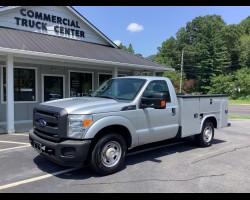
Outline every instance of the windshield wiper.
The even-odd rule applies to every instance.
[[[95,96],[98,97],[103,98],[112,99],[118,101],[118,99],[110,96]]]

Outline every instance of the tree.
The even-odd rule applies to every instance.
[[[250,68],[250,35],[244,35],[240,38],[241,46],[241,51],[242,49],[240,56],[240,62],[243,67],[245,67]]]
[[[250,68],[243,68],[239,70],[235,73],[235,83],[238,93],[237,97],[245,97],[250,95]]]
[[[127,51],[133,53],[134,55],[134,50],[132,44],[130,42],[128,49],[127,47]]]
[[[236,90],[236,86],[234,82],[234,76],[230,74],[228,75],[219,75],[217,76],[215,75],[211,77],[211,85],[209,87],[209,93],[212,94],[226,94],[231,96],[234,95],[234,94]]]
[[[119,48],[129,52],[135,54],[135,52],[132,44],[131,43],[127,46],[129,47],[127,47],[121,43],[120,42]],[[141,55],[141,54],[140,53],[140,55]]]
[[[241,22],[240,25],[242,28],[244,32],[244,34],[249,35],[250,33],[250,16],[249,16]]]

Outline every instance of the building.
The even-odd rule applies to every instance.
[[[20,123],[27,122],[32,120],[33,107],[38,103],[55,99],[77,96],[83,96],[88,94],[89,90],[94,90],[105,80],[112,77],[131,75],[144,71],[152,72],[153,73],[166,71],[172,69],[135,55],[131,54],[120,49],[108,38],[99,30],[73,8],[70,6],[9,6],[0,8],[0,117],[0,125],[6,125],[6,132],[11,133],[15,132],[15,123]]]

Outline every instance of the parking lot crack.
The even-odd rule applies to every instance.
[[[202,161],[207,160],[211,158],[212,158],[225,154],[234,152],[238,150],[249,148],[250,146],[245,146],[243,147],[238,147],[231,150],[226,151],[221,153],[216,154],[212,156],[198,160],[195,161],[190,164],[194,164]]]
[[[198,179],[205,178],[209,178],[225,176],[226,174],[224,173],[222,174],[215,174],[203,176],[198,176],[190,178],[184,179],[152,179],[133,180],[129,181],[123,181],[107,182],[88,183],[78,184],[73,184],[74,186],[76,185],[81,186],[79,185],[84,186],[101,185],[106,185],[119,184],[136,183],[147,182],[151,181],[166,182],[185,182],[192,181]]]

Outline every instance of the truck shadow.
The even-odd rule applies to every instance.
[[[129,151],[123,167],[121,171],[125,170],[128,166],[138,164],[142,162],[149,161],[160,163],[162,162],[160,158],[166,156],[176,153],[186,152],[195,149],[200,148],[196,146],[196,145],[192,136],[182,139],[173,139],[165,141],[155,143],[141,146]],[[85,167],[69,172],[60,174],[55,176],[62,179],[81,180],[86,180],[90,178],[97,177],[101,177],[93,172],[87,166],[83,166]],[[42,156],[38,155],[33,160],[34,162],[40,170],[47,173],[52,174],[56,172],[64,170],[69,169],[68,167],[64,167],[52,162],[46,158]],[[213,141],[213,145],[215,145],[226,142],[226,141],[215,139]]]

